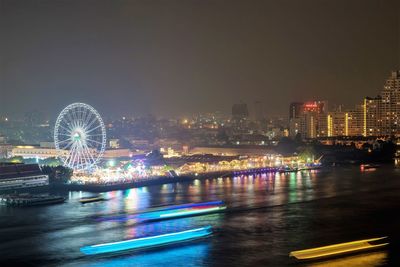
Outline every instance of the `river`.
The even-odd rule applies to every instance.
[[[16,265],[35,266],[260,266],[400,266],[400,217],[398,212],[400,205],[400,169],[384,166],[374,171],[361,172],[359,167],[349,166],[282,174],[268,174],[195,180],[191,182],[151,186],[105,193],[108,201],[82,205],[78,201],[80,197],[92,195],[87,192],[51,192],[64,195],[68,198],[64,204],[25,208],[0,206],[0,266]],[[206,240],[157,249],[98,257],[89,257],[82,254],[78,248],[84,246],[188,229],[211,224],[215,233]],[[94,220],[94,216],[103,216],[122,213],[129,213],[162,204],[198,202],[222,199],[233,210],[223,213],[135,225],[130,221],[115,222]],[[379,236],[390,236],[391,244],[387,250],[323,262],[300,264],[288,257],[290,251]]]

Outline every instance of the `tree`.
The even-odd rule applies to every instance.
[[[299,144],[303,143],[301,133],[297,133],[294,139],[294,141],[298,144]]]
[[[226,143],[228,143],[229,139],[229,136],[227,134],[225,129],[220,129],[222,130],[219,130],[216,137],[218,141]]]
[[[50,177],[49,178],[50,183],[65,183],[69,181],[73,173],[73,170],[71,169],[60,165],[55,167],[54,167],[46,165],[41,168],[44,174],[46,174]]]
[[[299,153],[299,157],[300,159],[308,162],[314,159],[316,154],[316,153],[315,149],[311,146],[305,146],[307,147],[303,147]]]

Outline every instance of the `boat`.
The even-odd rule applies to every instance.
[[[381,166],[378,164],[363,164],[361,165],[360,166],[361,171],[371,171],[375,170]]]
[[[104,201],[107,199],[100,195],[97,196],[85,197],[80,198],[79,201],[79,202],[83,204],[88,203],[103,201]]]
[[[154,247],[163,246],[175,243],[181,242],[185,242],[194,240],[204,238],[212,234],[212,230],[211,226],[207,226],[199,228],[183,231],[151,236],[127,240],[116,242],[87,246],[80,248],[81,252],[86,255],[92,255],[115,252],[130,250],[144,249]]]
[[[4,195],[0,197],[0,202],[8,206],[34,206],[43,205],[56,204],[65,202],[65,198],[60,196],[46,195],[41,195],[21,194],[16,194],[12,195]]]
[[[196,216],[220,212],[226,209],[226,206],[208,206],[200,207],[202,206],[199,207],[189,208],[169,210],[164,210],[153,212],[143,213],[139,214],[136,216],[139,220],[144,221],[152,221],[170,219],[174,218],[178,218],[192,216]]]
[[[278,172],[281,173],[296,172],[300,169],[296,168],[297,167],[291,167],[285,166],[287,167],[282,167],[278,169]]]
[[[196,216],[203,215],[225,211],[226,207],[222,201],[210,201],[212,202],[192,203],[169,206],[163,206],[156,208],[151,208],[139,213],[137,213],[99,218],[98,221],[117,221],[136,220],[141,223],[146,222],[179,218],[191,216]]]
[[[368,251],[380,249],[388,245],[390,243],[384,242],[387,237],[378,237],[380,238],[375,238],[355,241],[337,244],[304,250],[294,251],[288,255],[302,261],[309,260],[318,260],[328,258],[336,257],[351,254],[360,253]]]

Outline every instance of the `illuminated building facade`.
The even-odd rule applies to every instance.
[[[326,122],[327,126],[326,135],[327,137],[336,136],[348,136],[349,134],[349,123],[348,125],[349,117],[348,112],[338,111],[334,111],[336,112],[329,112],[326,117]]]
[[[308,138],[316,138],[317,136],[317,128],[318,122],[316,114],[312,112],[305,112],[302,116],[300,122],[300,133],[303,137]]]
[[[302,113],[304,103],[302,102],[294,102],[290,104],[289,113],[289,119],[300,118],[300,116]]]
[[[57,157],[60,155],[55,148],[47,148],[36,146],[29,146],[23,145],[25,146],[16,146],[12,148],[9,156],[12,157],[34,158],[40,159],[53,158]],[[62,151],[62,155],[67,154],[67,151]]]
[[[364,127],[363,128],[364,122],[364,111],[363,105],[356,105],[355,109],[347,112],[347,118],[348,136],[362,136]]]
[[[400,71],[392,71],[391,76],[387,79],[381,94],[382,98],[381,105],[381,134],[386,135],[400,135]]]
[[[299,118],[291,118],[289,122],[289,136],[294,137],[299,133],[301,133],[300,127],[301,123],[301,119]]]
[[[37,164],[12,164],[8,165],[4,165],[0,166],[0,190],[11,190],[23,188],[34,187],[47,186],[49,183],[49,177],[43,173]]]
[[[380,114],[381,100],[382,100],[380,96],[379,96],[375,98],[366,97],[363,101],[363,131],[362,135],[365,136],[377,136],[381,134],[380,129],[380,124],[381,118]]]
[[[292,137],[299,133],[306,138],[345,136],[365,136],[363,137],[400,135],[400,71],[393,71],[390,76],[386,81],[380,96],[374,97],[365,97],[360,105],[356,105],[355,109],[343,112],[341,110],[333,112],[327,112],[327,105],[325,101],[319,101],[303,103],[292,103],[290,106],[290,134]]]
[[[326,115],[328,106],[327,101],[311,101],[306,103],[295,102],[290,104],[289,125],[289,132],[291,137],[295,136],[299,133],[304,138],[315,138],[321,136],[326,136]]]

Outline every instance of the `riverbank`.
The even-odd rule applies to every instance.
[[[129,189],[130,188],[135,188],[154,185],[167,184],[181,182],[190,182],[197,179],[202,180],[202,179],[222,177],[232,176],[253,174],[268,173],[272,173],[281,172],[279,173],[295,172],[305,170],[319,169],[320,165],[316,167],[310,167],[306,169],[290,169],[280,170],[276,168],[260,168],[243,170],[231,171],[223,171],[191,174],[173,177],[162,176],[152,177],[145,180],[122,183],[89,184],[85,184],[71,183],[68,184],[56,183],[51,184],[50,187],[53,189],[71,191],[105,192],[109,191]]]

